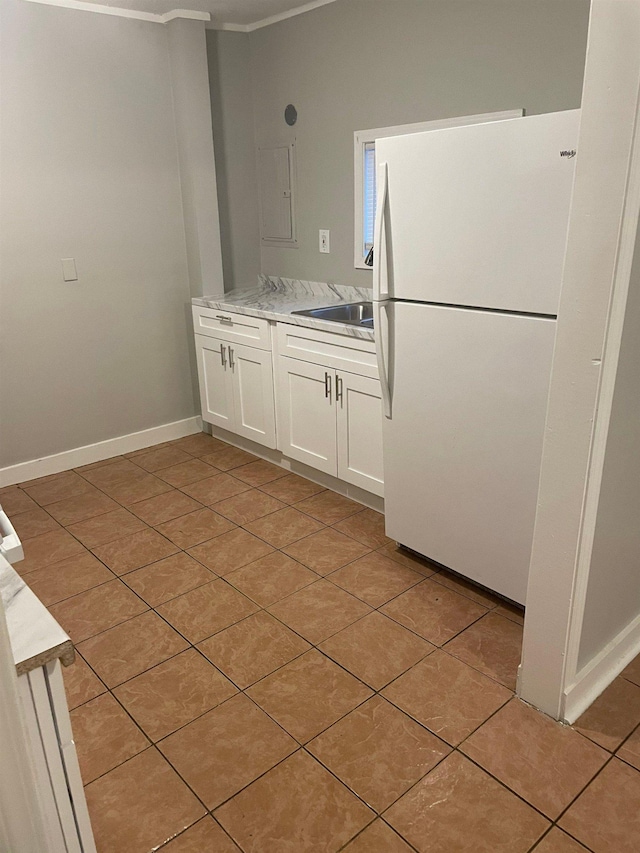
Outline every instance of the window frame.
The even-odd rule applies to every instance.
[[[365,145],[375,143],[376,139],[421,132],[523,117],[525,110],[517,109],[454,117],[423,122],[363,130],[354,132],[354,267],[358,269],[371,271],[371,267],[365,265],[364,217],[365,187],[364,175],[365,159]]]

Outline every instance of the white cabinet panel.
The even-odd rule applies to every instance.
[[[267,447],[276,448],[274,393],[271,353],[251,347],[233,345],[228,348],[230,365],[233,377],[233,396],[235,419],[235,432]]]
[[[198,364],[198,375],[203,419],[208,423],[233,431],[234,418],[233,397],[233,376],[228,363],[228,345],[219,340],[199,335],[195,335]]]
[[[380,384],[379,380],[343,372],[336,373],[337,395],[338,477],[380,496],[383,496],[382,404]]]
[[[278,430],[280,438],[280,449],[285,455],[331,475],[337,476],[336,416],[333,404],[335,379],[334,371],[321,366],[281,356],[278,360],[279,385],[278,392]]]

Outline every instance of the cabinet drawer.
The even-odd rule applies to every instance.
[[[269,324],[267,320],[250,316],[197,306],[193,306],[194,333],[216,338],[231,342],[244,343],[265,350],[271,350],[271,338]]]
[[[277,350],[280,355],[374,378],[378,378],[378,372],[375,347],[375,342],[305,327],[278,323],[276,329]]]

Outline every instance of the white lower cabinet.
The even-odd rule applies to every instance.
[[[198,364],[198,373],[203,420],[250,439],[257,443],[270,448],[276,448],[275,413],[272,360],[271,352],[202,335],[195,335]]]
[[[378,495],[383,496],[382,447],[382,404],[379,380],[280,355],[278,359],[278,429],[280,450],[287,456]]]

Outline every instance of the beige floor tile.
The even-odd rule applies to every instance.
[[[383,692],[384,696],[447,742],[456,746],[512,697],[512,692],[441,650],[436,650],[387,687]]]
[[[83,545],[62,528],[51,532],[42,534],[29,539],[23,543],[24,560],[16,564],[15,568],[21,576],[41,568],[68,558],[87,553]]]
[[[550,825],[541,815],[458,753],[452,753],[385,813],[384,818],[421,853],[509,853],[526,853]]]
[[[214,473],[213,475],[182,487],[182,491],[204,505],[211,505],[249,490],[251,486],[226,473]]]
[[[607,750],[614,752],[623,741],[640,723],[640,687],[622,678],[616,678],[576,722],[573,727]]]
[[[82,469],[82,476],[94,485],[102,490],[122,481],[132,481],[145,476],[145,473],[131,461],[123,457],[117,457],[106,464],[88,469]]]
[[[336,852],[374,818],[373,813],[307,753],[300,750],[217,810],[215,816],[246,853],[281,853],[285,850],[300,853]]]
[[[232,796],[294,751],[296,747],[295,741],[244,695],[238,694],[161,742],[158,747],[210,810],[214,808]]]
[[[146,734],[155,742],[168,735],[220,704],[237,692],[233,684],[219,672],[194,649],[189,649],[126,682],[114,690],[114,694]]]
[[[340,531],[373,549],[379,548],[392,542],[386,535],[384,531],[384,516],[380,513],[370,509],[366,509],[333,525]]]
[[[517,623],[522,626],[524,625],[524,608],[511,604],[508,602],[499,602],[495,610],[496,613]]]
[[[246,523],[245,528],[276,548],[282,548],[321,529],[323,525],[292,507],[287,507],[278,511],[252,522]]]
[[[153,608],[169,600],[214,580],[215,575],[198,562],[182,551],[152,564],[124,575],[122,580]]]
[[[275,551],[226,575],[227,581],[262,607],[267,607],[318,580],[317,575],[280,551]]]
[[[88,785],[85,789],[89,811],[97,847],[100,853],[137,853],[154,850],[205,815],[205,809],[168,763],[155,749],[151,747]]]
[[[325,580],[320,580],[269,607],[270,612],[314,645],[319,643],[371,612],[371,608],[353,596]]]
[[[172,442],[172,444],[194,457],[200,457],[213,452],[225,449],[228,445],[221,441],[205,433],[198,433]]]
[[[39,508],[34,503],[34,508],[17,514],[12,513],[7,510],[14,528],[18,536],[23,542],[33,537],[60,529],[60,525],[46,510]],[[0,503],[2,503],[2,497],[0,494]]]
[[[93,548],[122,538],[127,535],[143,530],[147,527],[143,522],[127,510],[123,508],[119,508],[113,511],[79,523],[68,526],[68,531],[79,540],[88,548]]]
[[[265,612],[258,612],[220,632],[199,644],[198,648],[229,678],[240,688],[244,689],[305,652],[311,648],[308,643],[277,620]]]
[[[614,758],[571,806],[561,819],[559,825],[595,853],[636,853],[640,848],[640,772]]]
[[[640,654],[622,671],[622,676],[635,684],[640,686]]]
[[[640,726],[624,743],[617,751],[617,756],[640,771]]]
[[[94,490],[90,483],[84,478],[72,471],[67,471],[49,478],[44,478],[36,484],[25,483],[24,490],[39,506],[47,506],[58,501],[93,492]]]
[[[235,447],[227,446],[214,452],[202,457],[203,461],[222,471],[226,471],[260,460],[252,454]]]
[[[149,741],[110,693],[104,693],[70,712],[72,728],[83,782],[86,785],[149,747]]]
[[[77,557],[73,557],[36,570],[28,574],[26,579],[29,586],[46,607],[115,579],[115,575],[91,554],[87,552]]]
[[[50,606],[50,612],[76,644],[86,639],[98,634],[143,612],[148,609],[147,605],[124,584],[120,580],[116,579]]]
[[[425,558],[399,546],[395,542],[391,542],[377,549],[377,552],[398,562],[403,565],[420,573],[425,577],[429,577],[440,571],[440,567]]]
[[[145,447],[124,454],[124,458],[133,460],[150,452],[155,451],[162,450],[166,448],[171,447],[174,445],[175,440],[165,442],[150,444]]]
[[[374,552],[364,556],[332,573],[329,580],[374,607],[379,607],[385,603],[423,580],[424,576],[379,553]]]
[[[309,480],[294,474],[286,474],[285,476],[276,480],[261,485],[260,489],[267,493],[288,504],[293,504],[324,491],[324,487],[317,484]]]
[[[137,470],[111,483],[105,483],[99,484],[99,488],[119,503],[127,507],[133,504],[172,490],[169,484],[135,466]],[[101,471],[106,469],[98,469]]]
[[[90,487],[91,491],[86,493],[55,502],[47,505],[47,512],[63,526],[68,526],[119,509],[118,504],[106,495],[94,487]]]
[[[262,540],[241,528],[235,528],[230,531],[205,542],[189,550],[189,554],[202,563],[218,575],[223,576],[268,554],[273,552],[273,548]]]
[[[490,609],[496,608],[500,602],[499,598],[488,591],[444,569],[432,576],[433,580],[462,595]],[[511,611],[509,614],[512,617]]]
[[[259,460],[233,469],[234,476],[253,487],[260,486],[285,476],[289,473],[284,469],[263,460]]]
[[[587,849],[582,845],[577,842],[564,832],[556,827],[553,827],[549,833],[544,837],[534,849],[533,853],[588,853]]]
[[[153,448],[146,451],[135,456],[135,464],[152,473],[186,462],[193,458],[175,445],[167,445],[159,448]]]
[[[367,699],[372,691],[316,650],[312,649],[247,690],[248,695],[287,731],[301,743],[305,743]]]
[[[215,821],[208,815],[192,827],[162,848],[163,853],[240,853],[239,849]]]
[[[608,758],[608,753],[570,728],[554,721],[515,698],[499,711],[461,745],[462,751],[523,798],[552,819],[556,819],[600,769]]]
[[[78,650],[107,686],[111,688],[124,682],[177,654],[188,647],[188,643],[162,619],[152,611],[148,611],[79,644]]]
[[[397,621],[435,645],[442,645],[482,616],[487,612],[484,607],[436,583],[429,577],[391,601],[382,607],[382,612]]]
[[[189,458],[189,460],[158,471],[155,475],[175,488],[181,488],[211,476],[217,473],[217,469],[200,459]]]
[[[219,579],[176,598],[158,607],[158,612],[172,625],[192,643],[197,643],[250,615],[258,609],[255,604],[224,581]]]
[[[158,526],[158,531],[176,544],[179,548],[186,549],[191,548],[215,537],[234,529],[234,525],[211,510],[205,508],[180,517]]]
[[[451,654],[499,682],[511,690],[515,690],[518,667],[521,659],[522,635],[522,627],[511,621],[491,612],[453,639],[445,648]]]
[[[84,475],[85,472],[89,472],[95,469],[103,467],[126,458],[121,455],[116,455],[82,466],[72,469],[77,473]]]
[[[319,647],[322,651],[354,675],[377,691],[415,664],[434,649],[432,645],[378,612],[373,612],[360,619],[322,643]]]
[[[381,819],[377,819],[344,848],[344,853],[412,853],[412,849],[385,823]]]
[[[130,534],[112,542],[92,548],[93,553],[113,571],[118,575],[121,575],[162,559],[175,553],[179,550],[175,545],[155,530],[148,528],[136,533]]]
[[[309,743],[307,749],[368,805],[377,812],[381,812],[388,807],[451,751],[445,743],[379,696],[374,696]]]
[[[213,505],[212,509],[236,524],[241,526],[285,507],[284,503],[257,489],[252,489]]]
[[[0,491],[0,501],[4,510],[10,517],[16,514],[36,509],[38,506],[34,500],[24,491],[17,487],[9,487]]]
[[[149,525],[156,526],[181,516],[183,516],[202,508],[200,504],[179,490],[174,490],[131,505],[129,510]]]
[[[328,526],[363,510],[362,505],[333,491],[326,490],[296,504],[296,508],[304,512],[324,524]]]
[[[65,689],[69,710],[73,709],[106,692],[107,689],[78,653],[76,653],[74,661],[71,665],[62,668]]]
[[[299,540],[284,548],[282,550],[317,573],[324,576],[370,552],[368,547],[332,528],[325,528],[311,535]]]

